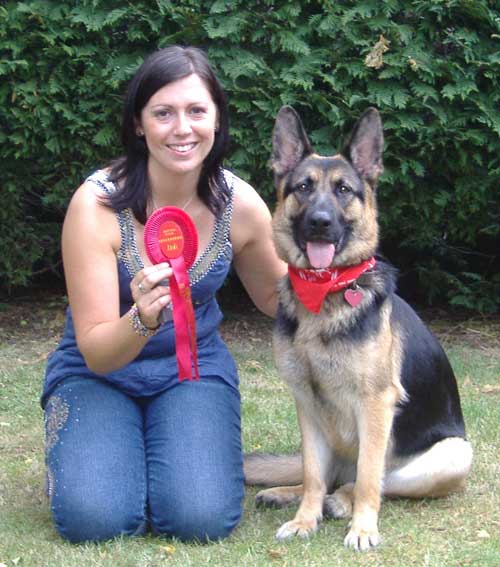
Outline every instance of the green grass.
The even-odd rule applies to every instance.
[[[449,345],[447,349],[458,378],[468,433],[475,450],[474,466],[465,492],[441,500],[405,501],[385,501],[379,523],[384,542],[376,551],[360,554],[345,549],[342,544],[347,522],[326,521],[313,538],[282,543],[275,540],[274,535],[278,527],[293,516],[295,509],[263,510],[254,508],[253,499],[257,489],[247,489],[244,518],[240,526],[228,540],[210,545],[185,544],[152,536],[117,540],[101,544],[71,545],[60,539],[53,528],[44,491],[43,415],[38,402],[44,367],[43,355],[53,344],[26,345],[19,342],[0,345],[0,566],[81,567],[237,566],[318,567],[337,566],[497,566],[500,562],[498,464],[499,436],[498,379],[500,372],[500,358],[495,348],[486,349],[463,342]],[[293,452],[298,448],[299,440],[293,402],[286,388],[276,376],[270,350],[270,335],[266,329],[256,334],[235,333],[229,342],[239,364],[243,405],[243,434],[245,451]]]

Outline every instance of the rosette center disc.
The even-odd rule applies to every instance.
[[[191,218],[183,211],[175,207],[165,207],[155,211],[147,221],[145,226],[144,235],[145,249],[151,262],[155,264],[183,257],[187,270],[191,267],[196,257],[198,245],[198,240],[196,228]]]
[[[160,248],[164,255],[168,258],[176,258],[183,254],[184,246],[184,236],[181,228],[175,221],[166,221],[161,224],[158,231],[158,237]]]

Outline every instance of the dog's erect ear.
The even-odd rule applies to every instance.
[[[375,184],[379,176],[383,171],[383,165],[382,158],[384,141],[383,137],[382,122],[378,111],[374,108],[368,108],[357,122],[352,132],[345,152],[344,152],[360,175],[368,180],[370,183]]]
[[[276,176],[280,177],[292,170],[304,157],[312,152],[312,148],[299,116],[295,110],[290,106],[283,106],[278,113],[273,132],[273,147],[271,159],[271,166]]]

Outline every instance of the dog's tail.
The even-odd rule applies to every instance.
[[[300,454],[292,455],[280,455],[256,453],[252,453],[244,455],[244,465],[245,483],[248,485],[258,485],[270,487],[277,486],[291,486],[301,484],[303,476],[302,458]]]

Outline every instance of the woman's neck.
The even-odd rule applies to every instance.
[[[155,209],[160,207],[169,206],[174,206],[184,208],[193,201],[196,195],[199,178],[199,172],[189,172],[177,175],[170,173],[166,176],[164,172],[156,172],[150,167],[148,167],[148,172],[152,203]]]

